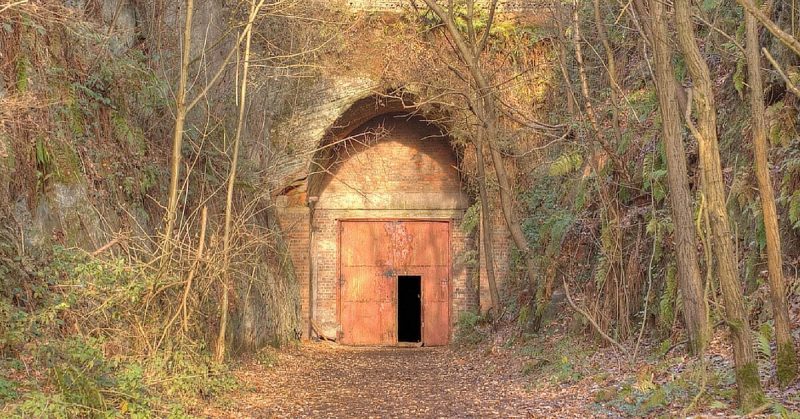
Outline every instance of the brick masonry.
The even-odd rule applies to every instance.
[[[304,333],[308,333],[310,300],[309,287],[313,277],[315,292],[314,322],[326,336],[335,337],[339,331],[337,297],[338,252],[338,219],[437,219],[451,221],[451,324],[455,324],[461,311],[479,308],[481,299],[488,298],[484,279],[476,270],[475,257],[480,254],[477,237],[471,237],[459,228],[470,201],[465,192],[458,171],[459,163],[449,142],[435,129],[420,121],[380,115],[350,134],[359,140],[341,144],[337,149],[335,163],[328,169],[318,197],[310,198],[314,202],[313,221],[309,208],[303,204],[305,191],[287,194],[279,198],[281,224],[287,236],[292,259],[300,282]],[[495,261],[501,276],[507,263],[507,236],[503,227],[493,233],[497,255]]]

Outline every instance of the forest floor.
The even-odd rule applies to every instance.
[[[247,389],[234,399],[206,412],[209,416],[228,417],[492,417],[570,416],[581,417],[605,413],[590,409],[569,390],[543,393],[535,388],[516,365],[491,357],[481,356],[472,351],[461,351],[443,347],[431,348],[355,348],[323,343],[307,343],[291,351],[278,354],[274,364],[254,362],[239,370],[236,375]]]
[[[654,416],[683,417],[695,415],[715,417],[737,415],[736,396],[731,364],[731,351],[724,332],[718,331],[705,359],[700,360],[681,354],[681,345],[642,346],[635,361],[585,335],[570,333],[562,325],[538,336],[525,336],[507,329],[484,335],[479,342],[435,348],[355,348],[324,342],[309,342],[280,351],[269,349],[238,365],[234,371],[240,386],[228,396],[213,400],[199,416],[217,418],[326,417],[619,417]],[[777,388],[768,362],[763,362],[761,370],[768,400],[758,413],[785,415],[800,411],[800,382],[782,390]],[[632,354],[635,348],[633,342],[625,348]]]

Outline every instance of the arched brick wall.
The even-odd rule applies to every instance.
[[[470,260],[478,252],[476,240],[458,228],[471,201],[464,190],[459,171],[458,154],[439,128],[406,113],[391,112],[367,120],[357,106],[349,115],[362,124],[356,128],[340,119],[337,123],[345,137],[335,136],[323,142],[324,158],[318,158],[307,181],[316,185],[288,192],[280,211],[282,224],[287,235],[291,254],[301,284],[303,318],[307,324],[312,317],[308,312],[313,309],[314,326],[327,337],[336,337],[340,330],[337,301],[338,235],[338,220],[353,219],[432,219],[450,221],[451,283],[451,306],[449,322],[453,324],[462,310],[478,308],[478,274]],[[383,110],[402,109],[385,106]]]

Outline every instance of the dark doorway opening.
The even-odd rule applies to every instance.
[[[398,342],[421,342],[422,315],[421,308],[421,276],[398,276]]]

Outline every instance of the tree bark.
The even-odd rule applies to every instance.
[[[734,352],[735,368],[739,399],[742,410],[747,412],[761,405],[765,399],[759,378],[757,364],[754,357],[751,333],[738,276],[738,267],[729,225],[717,135],[716,109],[710,72],[696,42],[691,15],[690,0],[675,0],[674,4],[678,43],[684,55],[692,79],[696,89],[695,97],[698,111],[698,144],[703,176],[703,190],[711,223],[711,250],[715,256],[717,272],[725,306],[726,322],[730,329]]]
[[[675,249],[677,264],[678,278],[683,300],[683,311],[688,337],[688,346],[691,353],[702,354],[706,349],[711,333],[708,317],[708,309],[703,289],[702,278],[697,258],[696,233],[692,215],[692,200],[689,188],[687,166],[681,126],[679,109],[674,92],[676,87],[672,65],[672,55],[663,5],[660,0],[649,0],[651,42],[654,53],[654,76],[662,120],[662,129],[666,152],[667,168],[667,177],[672,217],[675,228]],[[648,25],[643,18],[642,25]]]
[[[178,89],[176,97],[176,118],[173,135],[170,181],[168,193],[168,202],[165,217],[165,224],[162,248],[162,259],[161,266],[165,267],[171,257],[173,233],[177,216],[178,192],[178,179],[180,175],[180,169],[182,162],[182,146],[185,122],[187,111],[186,98],[190,57],[192,24],[194,8],[194,0],[187,0],[185,20],[182,42],[182,51]]]
[[[223,284],[222,298],[220,306],[220,322],[218,334],[215,346],[215,361],[222,363],[225,357],[227,325],[229,314],[229,295],[231,291],[230,261],[231,245],[232,206],[234,187],[237,174],[239,152],[244,121],[247,95],[248,75],[252,35],[252,26],[258,12],[265,0],[261,0],[258,4],[251,0],[247,26],[243,59],[237,126],[234,139],[231,165],[227,183],[225,216],[223,238],[223,253],[222,280]]]
[[[746,53],[750,94],[751,120],[756,177],[762,206],[762,213],[766,236],[766,244],[769,282],[777,345],[777,375],[780,386],[785,386],[792,382],[797,375],[797,361],[790,323],[783,274],[783,266],[778,218],[769,170],[767,134],[767,125],[765,113],[763,80],[761,70],[760,50],[757,19],[747,11],[745,15],[746,37]]]
[[[584,63],[581,44],[582,40],[580,23],[578,9],[580,3],[576,1],[573,7],[572,14],[573,26],[572,31],[576,62],[578,66],[578,72],[581,85],[581,91],[584,101],[584,106],[586,115],[595,134],[595,139],[600,145],[611,160],[618,171],[623,176],[625,180],[629,181],[631,177],[625,164],[621,160],[603,133],[599,124],[591,99],[589,85]],[[613,94],[613,85],[612,87],[612,96]]]
[[[617,73],[616,62],[613,49],[607,35],[603,18],[600,6],[600,0],[593,0],[593,10],[597,35],[603,46],[606,56],[606,67],[609,85],[610,93],[609,97],[612,105],[612,125],[614,129],[614,135],[617,142],[621,140],[622,134],[619,117],[620,109],[618,93],[619,91],[619,85],[617,82]]]
[[[487,277],[491,301],[491,306],[497,314],[500,307],[500,298],[494,270],[494,265],[492,235],[491,219],[488,194],[486,184],[485,163],[483,153],[483,139],[479,138],[475,143],[477,163],[479,194],[481,209],[480,219],[481,221],[481,228],[483,232],[482,242],[484,248]]]

